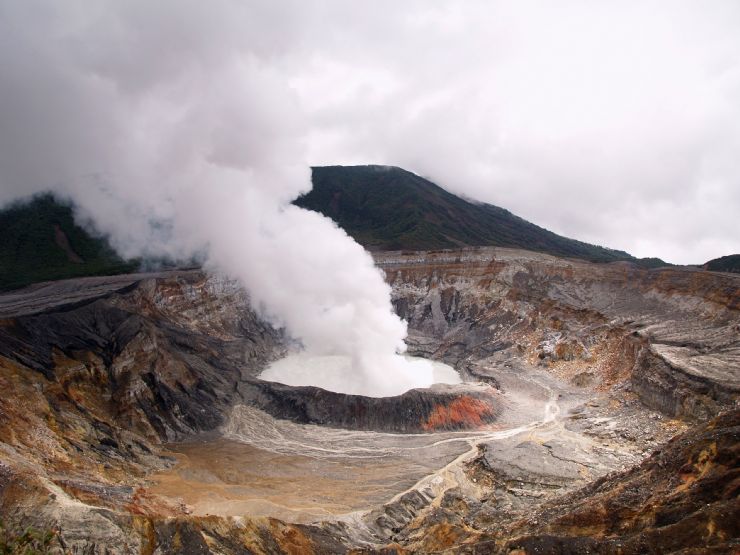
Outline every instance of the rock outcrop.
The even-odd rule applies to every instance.
[[[531,526],[531,531],[517,539],[508,541],[503,551],[508,552],[518,548],[526,552],[573,553],[583,552],[618,553],[628,554],[682,552],[725,553],[740,549],[740,411],[732,410],[673,439],[638,466],[626,472],[605,477],[571,495],[545,506],[525,524],[517,524],[515,533],[521,533]]]
[[[416,389],[394,397],[377,398],[337,393],[314,387],[297,387],[265,382],[248,382],[239,386],[246,400],[274,416],[306,424],[317,424],[347,429],[407,433],[415,433],[433,431],[470,429],[495,421],[500,414],[503,400],[496,389],[482,384],[435,385],[428,389]]]
[[[569,375],[570,379],[594,380],[606,388],[629,375],[631,387],[646,405],[673,416],[704,420],[735,404],[740,392],[740,283],[737,276],[674,268],[646,270],[625,262],[598,265],[519,251],[489,248],[447,251],[377,254],[376,260],[393,286],[393,301],[398,313],[409,321],[412,352],[437,357],[465,371],[467,361],[505,352],[514,357],[523,357]]]
[[[409,534],[413,539],[375,552],[396,554],[433,552],[483,554],[610,554],[635,555],[649,553],[735,553],[740,547],[740,479],[738,472],[740,461],[740,411],[732,410],[674,438],[640,464],[627,471],[612,473],[575,492],[546,502],[537,509],[508,522],[504,517],[478,529],[471,525],[474,512],[482,512],[480,507],[466,505],[467,518],[461,518],[453,498],[423,520],[415,523]]]

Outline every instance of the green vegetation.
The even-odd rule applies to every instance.
[[[563,237],[529,222],[504,209],[492,205],[473,203],[456,196],[427,180],[400,168],[376,166],[331,166],[313,168],[313,190],[295,202],[299,206],[317,211],[331,218],[350,235],[369,250],[429,250],[470,246],[495,246],[527,249],[564,257],[572,257],[597,262],[625,260],[649,267],[667,265],[659,259],[646,259],[644,263],[625,252],[606,248]]]
[[[29,202],[14,204],[0,212],[0,232],[2,236],[0,243],[0,290],[9,290],[37,282],[83,276],[119,274],[135,271],[139,265],[139,261],[124,261],[114,252],[105,239],[93,236],[75,223],[71,206],[48,194],[33,197]]]
[[[703,267],[704,269],[712,271],[725,272],[740,273],[740,254],[733,254],[708,261]]]
[[[668,265],[660,259],[637,259],[626,253],[563,237],[524,220],[501,208],[492,205],[469,202],[448,192],[429,181],[403,169],[377,166],[332,167],[313,167],[313,190],[294,202],[299,206],[319,212],[331,218],[357,241],[370,250],[430,250],[468,246],[497,246],[527,249],[564,257],[578,258],[596,262],[629,261],[644,267],[657,267]],[[140,260],[125,261],[116,254],[105,239],[92,235],[75,223],[71,206],[50,194],[42,194],[22,203],[18,202],[0,211],[0,291],[13,289],[42,281],[84,276],[120,274],[135,271],[142,265]],[[150,261],[153,268],[198,265],[198,259],[176,263],[164,260]]]
[[[0,522],[0,555],[39,555],[51,553],[53,548],[52,544],[57,537],[56,533],[52,531],[47,531],[43,532],[28,528],[22,531],[18,531],[6,528],[1,520]],[[59,552],[56,548],[53,552]]]

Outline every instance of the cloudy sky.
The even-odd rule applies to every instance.
[[[310,155],[315,163],[379,162],[403,166],[429,177],[453,191],[511,209],[515,213],[559,233],[644,256],[659,256],[676,263],[698,262],[740,250],[740,6],[739,2],[483,2],[405,4],[403,13],[391,7],[369,14],[337,13],[316,37],[293,83],[310,118]]]
[[[205,165],[229,168],[271,184],[280,203],[306,189],[307,173],[300,170],[310,165],[372,163],[402,166],[430,178],[451,191],[502,206],[539,225],[571,237],[677,263],[698,263],[740,250],[740,1],[609,1],[452,1],[388,2],[304,1],[52,2],[16,0],[0,4],[0,202],[52,187],[82,202],[84,210],[106,213],[106,231],[120,236],[119,245],[133,242],[132,217],[169,217],[179,203],[171,199],[198,179],[213,188],[220,178],[203,169]]]

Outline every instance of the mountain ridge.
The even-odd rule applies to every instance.
[[[740,254],[733,254],[714,259],[707,262],[702,266],[703,270],[736,273],[740,273]]]
[[[644,267],[668,266],[661,259],[638,259],[626,252],[590,244],[561,236],[517,216],[505,208],[460,197],[449,192],[431,181],[398,167],[369,165],[365,166],[318,166],[312,168],[313,189],[293,202],[298,206],[319,212],[332,219],[353,238],[369,250],[430,250],[471,246],[494,246],[526,249],[562,257],[578,258],[594,262],[629,261]]]
[[[402,168],[370,165],[366,166],[328,166],[312,168],[313,190],[293,202],[298,206],[319,212],[331,218],[352,237],[370,251],[395,250],[435,250],[475,246],[492,246],[516,248],[594,262],[626,261],[647,268],[669,265],[659,259],[638,259],[624,252],[563,237],[525,220],[503,208],[459,197],[428,180]],[[37,282],[93,275],[112,275],[137,271],[142,260],[124,260],[115,253],[106,239],[77,225],[71,203],[48,192],[10,204],[0,211],[0,227],[3,231],[3,240],[0,244],[0,291],[20,288]],[[193,260],[186,263],[192,268]]]

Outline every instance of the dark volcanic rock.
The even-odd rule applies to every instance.
[[[652,349],[648,347],[641,350],[632,373],[632,387],[645,405],[675,417],[684,417],[705,420],[718,413],[721,407],[732,406],[740,393],[740,384],[737,380],[720,380],[708,373],[694,372],[687,372],[681,365],[671,364],[670,359],[657,353]]]
[[[7,327],[0,329],[0,355],[13,359],[42,373],[49,379],[54,379],[54,367],[53,354],[57,351],[74,359],[75,353],[86,352],[96,353],[107,367],[121,354],[132,339],[141,333],[145,333],[142,319],[139,315],[108,305],[104,299],[61,308],[52,312],[15,318]]]
[[[245,362],[257,368],[272,356],[280,341],[280,334],[263,323],[249,310],[246,298],[237,285],[206,279],[201,273],[192,272],[150,278],[132,283],[112,281],[120,287],[104,291],[96,297],[79,299],[75,296],[69,304],[57,302],[48,308],[31,302],[24,314],[4,319],[0,327],[0,355],[7,361],[43,374],[47,400],[53,406],[70,403],[78,412],[95,414],[99,421],[111,423],[103,434],[113,433],[117,426],[136,431],[151,439],[172,440],[185,434],[214,429],[224,421],[224,414],[238,396],[237,388]],[[65,289],[63,283],[59,295],[63,297]]]
[[[490,387],[472,384],[463,384],[452,386],[436,385],[429,389],[412,390],[395,397],[377,398],[337,393],[314,387],[296,387],[267,382],[250,381],[240,385],[240,391],[245,400],[275,417],[289,419],[300,423],[315,424],[351,429],[407,433],[474,428],[493,421],[501,412],[503,400],[496,390]]]

